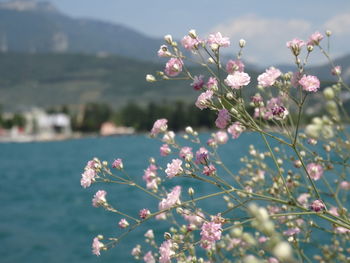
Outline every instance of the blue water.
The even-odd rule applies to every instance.
[[[94,208],[91,204],[91,199],[96,190],[105,189],[108,193],[107,198],[114,206],[122,211],[137,216],[139,209],[146,207],[154,211],[157,209],[158,201],[154,199],[147,197],[137,190],[129,187],[95,184],[88,189],[83,189],[80,185],[80,176],[87,161],[95,157],[111,162],[115,158],[119,157],[123,159],[125,168],[133,178],[142,183],[143,170],[148,166],[148,160],[149,156],[160,158],[159,151],[160,142],[150,139],[143,135],[111,138],[96,138],[57,142],[23,143],[24,144],[8,143],[0,145],[0,204],[1,208],[0,217],[0,263],[15,262],[78,262],[134,262],[129,252],[136,243],[142,243],[144,233],[153,225],[155,220],[133,232],[115,248],[103,253],[99,258],[91,254],[91,239],[100,233],[109,238],[118,235],[121,231],[117,226],[120,217],[114,214],[106,212],[101,208]],[[248,148],[238,144],[239,139],[224,146],[232,153],[226,157],[232,166],[238,166],[238,157]],[[167,229],[165,223],[157,221],[156,231],[161,241],[163,232]],[[167,182],[169,186],[181,183],[186,191],[191,184],[177,179]],[[198,193],[210,191],[203,186],[193,185]],[[215,212],[217,208],[214,201],[208,208]]]

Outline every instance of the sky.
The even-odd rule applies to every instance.
[[[238,49],[238,41],[242,38],[247,41],[244,57],[247,61],[261,65],[267,65],[292,63],[292,57],[286,46],[286,41],[296,37],[307,39],[309,35],[316,31],[324,32],[327,28],[332,31],[331,44],[331,56],[336,57],[350,53],[350,0],[268,0],[221,0],[217,1],[209,0],[179,0],[173,1],[153,0],[48,0],[53,3],[64,13],[77,18],[93,18],[125,25],[146,35],[154,37],[162,37],[167,34],[171,34],[174,38],[181,39],[191,29],[195,29],[199,35],[205,37],[210,33],[219,31],[224,35],[230,37],[232,45],[228,52],[235,54]],[[327,61],[314,53],[309,59],[315,63],[322,63]]]

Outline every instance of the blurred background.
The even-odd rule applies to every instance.
[[[146,83],[145,75],[163,69],[165,60],[157,57],[157,51],[164,42],[163,36],[170,33],[178,42],[193,28],[204,38],[209,34],[218,31],[231,38],[231,47],[224,51],[222,60],[234,59],[238,51],[238,41],[242,38],[248,41],[243,56],[247,71],[252,77],[252,86],[256,84],[256,76],[272,65],[286,72],[295,70],[291,53],[286,47],[286,41],[296,37],[307,40],[308,36],[317,30],[323,33],[328,29],[332,31],[330,51],[336,65],[341,65],[343,79],[350,83],[350,2],[346,0],[325,1],[321,0],[299,1],[257,0],[179,1],[59,0],[38,1],[34,0],[0,0],[0,143],[0,204],[2,208],[0,215],[0,262],[131,262],[130,251],[135,242],[127,242],[97,258],[91,255],[90,249],[92,238],[98,234],[110,234],[111,224],[116,228],[117,218],[91,207],[92,194],[103,186],[94,186],[85,192],[79,185],[80,175],[86,162],[96,156],[111,162],[116,157],[125,157],[127,170],[139,181],[148,164],[149,155],[159,157],[158,144],[147,139],[143,132],[150,129],[155,119],[165,117],[169,119],[170,128],[177,131],[188,125],[198,128],[212,128],[216,116],[209,112],[197,110],[193,104],[198,94],[191,87],[189,82],[163,82]],[[134,195],[127,188],[113,199],[127,212],[134,213],[145,206],[156,209],[157,205],[142,196]],[[313,51],[307,70],[321,79],[323,87],[333,84],[335,79],[325,58]],[[305,113],[310,117],[318,113],[321,106],[316,94]],[[142,238],[147,226],[129,239]],[[342,97],[349,110],[349,93],[344,93]],[[234,155],[230,154],[231,166],[235,168]],[[247,97],[255,93],[254,89],[247,89]],[[159,224],[160,241],[164,227]],[[237,147],[237,142],[231,143],[226,148]],[[194,72],[199,72],[197,67],[189,65]],[[124,135],[115,137],[109,135]],[[244,143],[249,144],[248,138]]]

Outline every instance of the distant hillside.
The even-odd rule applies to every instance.
[[[106,54],[110,53],[138,59],[150,59],[154,60],[156,52],[162,41],[148,37],[136,31],[124,26],[90,19],[75,19],[61,13],[51,4],[47,2],[40,2],[33,0],[14,0],[0,4],[0,51],[5,52],[28,52],[32,53],[53,52],[68,52],[94,54],[98,53],[102,53]]]

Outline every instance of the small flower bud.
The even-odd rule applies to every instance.
[[[334,91],[332,88],[328,87],[324,89],[323,94],[327,100],[331,100],[334,99],[335,96]]]
[[[312,52],[314,48],[313,45],[308,45],[307,47],[307,51],[310,52]]]
[[[273,254],[280,260],[283,261],[287,261],[291,259],[292,255],[292,250],[290,244],[286,242],[280,242],[275,246],[273,250]]]
[[[210,46],[213,51],[217,51],[219,49],[219,45],[215,43],[212,43],[214,44],[210,44],[212,45]]]
[[[326,36],[329,37],[333,34],[332,33],[330,30],[326,30]]]
[[[195,191],[194,190],[191,186],[188,190],[188,194],[191,196],[193,196]]]
[[[168,34],[164,36],[164,40],[169,44],[171,45],[173,41],[172,36],[169,34]]]
[[[226,98],[230,100],[231,100],[235,97],[234,96],[232,92],[228,92],[227,94],[226,92]]]
[[[164,233],[164,237],[166,240],[170,240],[172,237],[170,233],[166,232]]]
[[[246,45],[246,41],[244,39],[240,39],[239,41],[239,45],[241,49],[242,48]]]
[[[189,126],[188,125],[185,129],[186,133],[191,134],[193,133],[193,128]]]
[[[188,34],[191,38],[196,39],[197,37],[196,31],[193,29],[192,28],[189,32],[189,34]]]
[[[215,63],[214,59],[210,57],[209,59],[208,57],[208,63],[212,64],[216,64]]]
[[[146,81],[149,82],[155,82],[156,80],[157,79],[153,76],[154,75],[148,74],[146,76]]]

